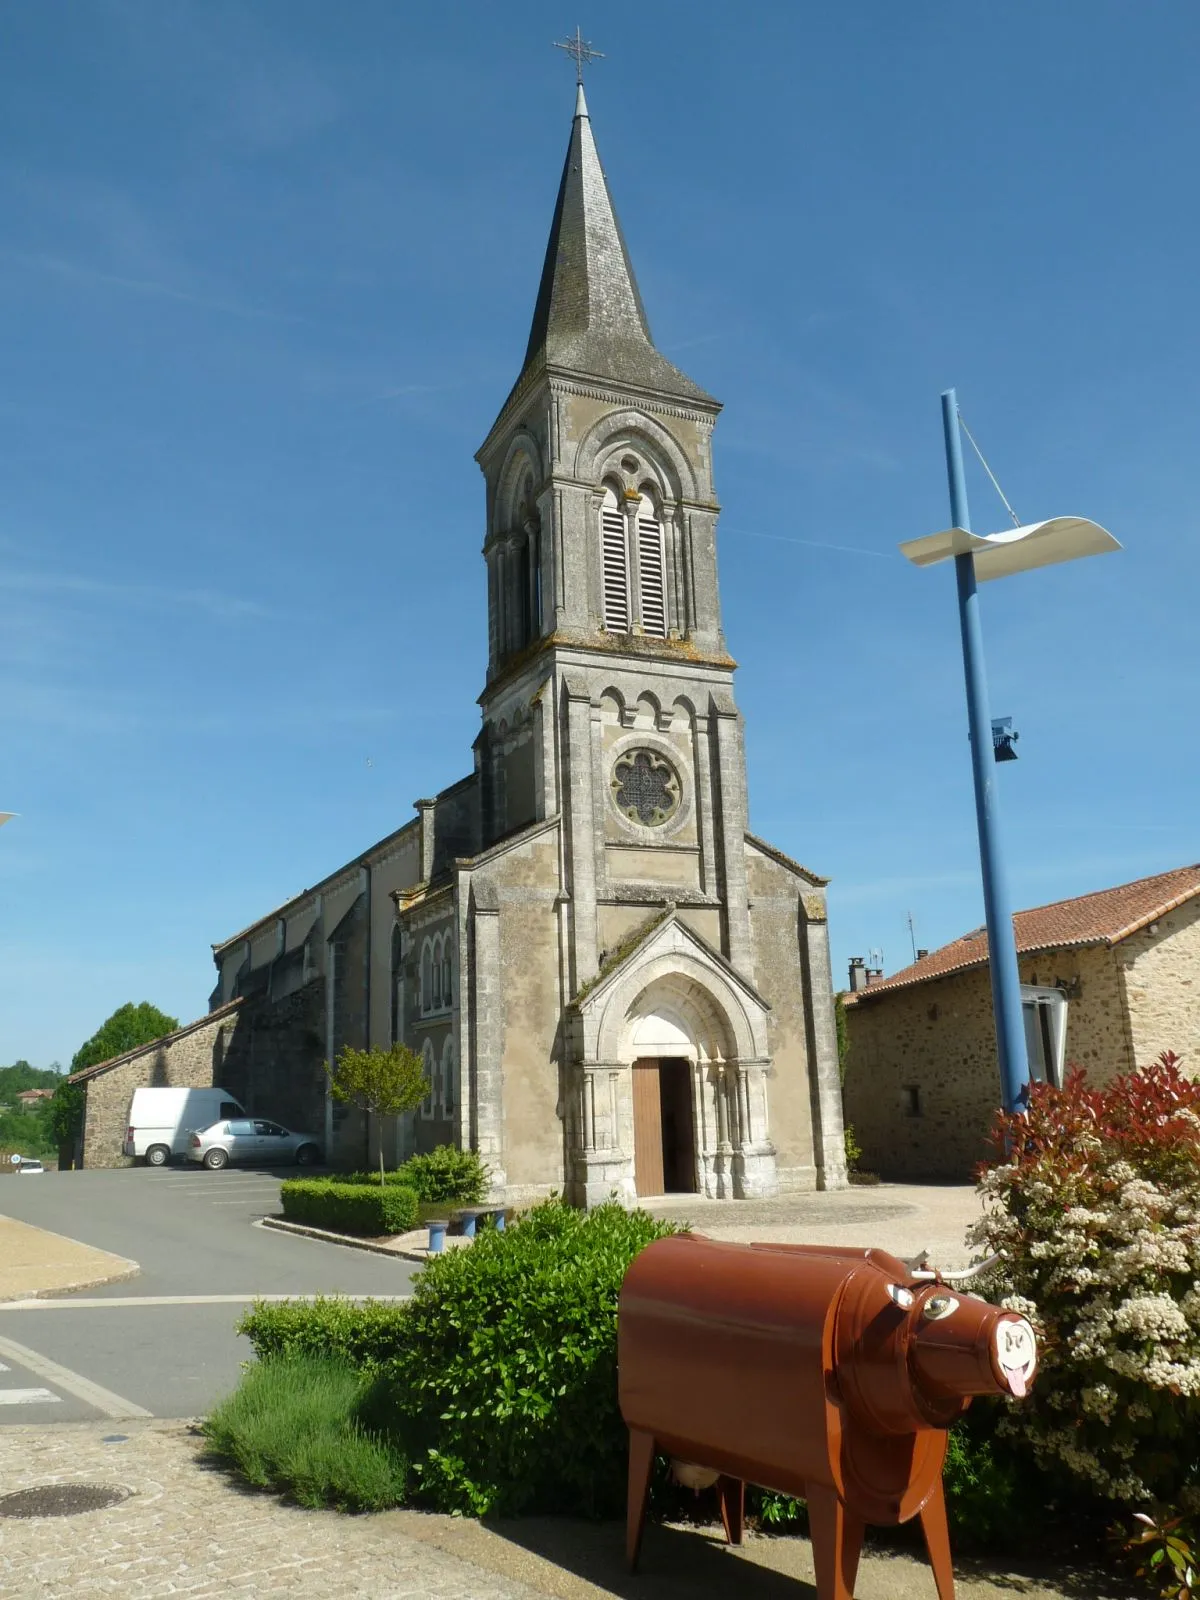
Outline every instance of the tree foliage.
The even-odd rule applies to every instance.
[[[425,1100],[431,1088],[421,1056],[402,1043],[396,1043],[388,1050],[372,1049],[360,1050],[347,1046],[342,1049],[333,1065],[326,1064],[332,1095],[341,1102],[353,1104],[375,1116],[399,1116],[415,1109]],[[383,1183],[383,1146],[380,1139],[380,1175]]]
[[[82,1125],[86,1093],[81,1085],[63,1081],[59,1084],[49,1108],[48,1120],[49,1128],[57,1146],[73,1145]]]
[[[177,1019],[166,1014],[148,1002],[137,1004],[131,1002],[120,1006],[80,1048],[72,1059],[70,1071],[75,1072],[111,1059],[177,1030],[180,1025]]]

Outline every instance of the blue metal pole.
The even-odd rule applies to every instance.
[[[958,600],[989,954],[989,962],[1003,1107],[1009,1112],[1022,1108],[1027,1097],[1029,1076],[1011,902],[999,834],[998,798],[980,616],[973,556],[970,552],[955,557]],[[955,389],[949,389],[941,397],[953,526],[970,529]]]

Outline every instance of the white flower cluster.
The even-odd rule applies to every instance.
[[[972,1233],[972,1244],[1002,1258],[989,1288],[1002,1304],[1031,1318],[1039,1335],[1042,1369],[1030,1401],[1013,1411],[1010,1425],[1023,1433],[1043,1460],[1078,1476],[1106,1496],[1136,1505],[1162,1492],[1160,1424],[1165,1403],[1185,1433],[1200,1434],[1200,1158],[1154,1162],[1141,1172],[1128,1159],[1115,1160],[1100,1139],[1087,1135],[1071,1144],[1072,1159],[1057,1166],[1050,1152],[1024,1167],[1016,1161],[991,1169],[980,1182],[987,1211]],[[1178,1497],[1186,1486],[1182,1481],[1171,1488]]]

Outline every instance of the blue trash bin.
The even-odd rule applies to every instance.
[[[447,1223],[439,1221],[429,1223],[429,1238],[428,1249],[431,1254],[443,1252],[447,1229]]]

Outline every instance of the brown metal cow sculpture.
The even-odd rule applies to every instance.
[[[627,1551],[631,1566],[638,1560],[655,1454],[671,1456],[680,1479],[696,1488],[716,1482],[727,1539],[740,1544],[746,1481],[807,1501],[819,1600],[852,1600],[865,1524],[897,1524],[919,1515],[940,1600],[953,1600],[954,1587],[942,1477],[949,1428],[976,1395],[1025,1395],[1036,1370],[1036,1344],[1030,1323],[877,1250],[725,1243],[681,1234],[653,1242],[632,1262],[621,1290],[618,1327],[619,1400],[630,1434]]]

